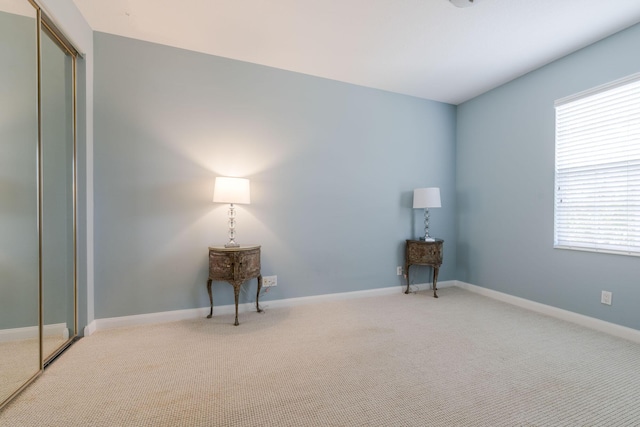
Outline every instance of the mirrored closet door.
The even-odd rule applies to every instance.
[[[37,2],[26,0],[0,0],[0,407],[4,405],[39,374],[47,364],[72,343],[77,334],[76,221],[76,164],[75,51],[42,13]]]
[[[64,347],[69,338],[76,335],[75,302],[75,215],[74,186],[75,174],[74,61],[73,54],[44,21],[41,36],[40,62],[41,102],[41,148],[40,152],[41,202],[41,242],[42,246],[41,263],[43,335],[43,357],[45,363]]]
[[[0,349],[0,402],[5,401],[40,371],[39,317],[39,257],[37,156],[38,144],[37,30],[37,11],[28,1],[14,1],[2,4],[0,11]]]

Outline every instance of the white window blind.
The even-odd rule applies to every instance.
[[[619,81],[556,101],[556,141],[554,247],[628,254],[640,256],[640,73]]]

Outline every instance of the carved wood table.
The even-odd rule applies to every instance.
[[[443,239],[435,239],[435,241],[412,240],[406,239],[405,262],[405,269],[407,281],[407,287],[405,294],[409,294],[409,269],[411,265],[416,265],[431,266],[433,269],[433,284],[434,298],[438,298],[437,293],[437,281],[440,265],[441,267],[443,256]]]
[[[235,305],[235,326],[239,325],[238,318],[238,304],[240,288],[243,283],[257,277],[258,283],[256,301],[256,308],[258,312],[262,312],[259,306],[259,296],[262,285],[261,267],[260,260],[260,245],[254,245],[252,246],[244,246],[229,248],[222,246],[215,246],[209,247],[209,275],[207,283],[207,289],[209,296],[211,308],[207,318],[211,318],[213,310],[212,281],[225,281],[231,284],[234,289]]]

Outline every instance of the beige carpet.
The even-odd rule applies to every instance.
[[[39,348],[39,342],[37,338],[0,342],[0,403],[7,398],[17,389],[27,382],[32,377],[38,373],[40,365],[39,360],[40,355]]]
[[[30,379],[37,374],[40,368],[40,363],[39,340],[36,338],[2,342],[0,342],[0,402],[2,402],[22,386]],[[48,355],[59,349],[67,340],[59,336],[45,336],[43,340],[43,351]]]
[[[431,298],[429,290],[410,295],[399,294],[271,310],[265,302],[265,313],[241,312],[239,327],[234,327],[232,315],[100,332],[79,341],[0,414],[0,425],[9,426],[640,426],[640,345],[510,306],[457,288],[443,288],[438,299]]]

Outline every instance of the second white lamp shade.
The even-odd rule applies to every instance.
[[[440,190],[438,187],[430,187],[428,188],[422,188],[414,189],[413,202],[413,208],[437,208],[441,207]]]
[[[240,204],[250,204],[250,179],[229,177],[216,177],[214,188],[213,202],[221,203]]]

